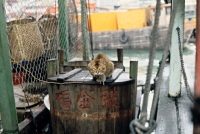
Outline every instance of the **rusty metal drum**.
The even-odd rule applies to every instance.
[[[135,80],[129,78],[129,74],[125,72],[120,72],[116,78],[114,73],[113,75],[114,79],[110,81],[105,82],[105,85],[95,82],[92,77],[86,69],[85,71],[81,71],[61,83],[57,82],[58,78],[63,74],[59,74],[58,76],[49,78],[48,80],[49,82],[48,87],[50,102],[50,108],[52,125],[53,133],[56,134],[126,134],[130,133],[129,130],[129,125],[130,121],[134,119],[135,115],[136,95]]]

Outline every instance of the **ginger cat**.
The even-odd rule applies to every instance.
[[[88,65],[88,68],[90,73],[96,80],[96,81],[101,83],[102,81],[103,83],[104,86],[104,80],[105,82],[106,78],[111,76],[114,70],[114,66],[113,62],[109,60],[109,59],[106,55],[102,54],[98,54],[94,59],[93,61],[92,59]]]

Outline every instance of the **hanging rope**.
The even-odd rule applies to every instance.
[[[183,78],[187,94],[188,98],[194,103],[194,97],[191,92],[191,90],[189,84],[187,80],[187,76],[185,70],[183,58],[182,49],[181,41],[180,34],[180,28],[178,27],[176,28],[178,36],[179,50],[180,61],[182,70]]]
[[[180,1],[174,1],[174,3],[170,19],[170,22],[168,31],[167,35],[167,39],[165,43],[165,49],[164,49],[162,58],[160,68],[158,75],[158,81],[156,83],[156,87],[153,100],[152,105],[150,116],[150,123],[153,119],[154,120],[156,112],[157,105],[159,97],[161,83],[162,81],[163,69],[164,71],[165,64],[168,54],[171,43],[172,33],[174,23],[175,19],[175,14],[177,10],[177,5],[178,5]]]
[[[160,0],[157,0],[156,9],[156,11],[155,16],[153,29],[152,34],[152,38],[150,42],[151,50],[150,48],[149,62],[147,72],[146,82],[145,85],[144,96],[142,108],[141,116],[140,120],[136,120],[131,122],[130,126],[131,132],[133,134],[135,133],[132,128],[132,125],[136,126],[135,127],[135,131],[140,134],[140,133],[147,132],[149,133],[149,131],[147,131],[151,129],[151,126],[154,126],[155,128],[155,122],[153,125],[152,121],[150,124],[149,122],[149,127],[145,127],[145,123],[147,122],[147,111],[148,99],[150,88],[150,82],[152,74],[153,64],[154,59],[156,51],[156,44],[157,40],[156,38],[158,35],[159,15],[160,17]]]
[[[158,27],[159,23],[160,9],[160,2],[161,4],[160,0],[157,0],[156,9],[156,11],[155,16],[153,29],[152,34],[152,40],[150,42],[151,50],[150,48],[149,62],[147,72],[147,76],[145,86],[144,94],[144,98],[142,108],[141,116],[141,120],[143,124],[147,121],[147,111],[148,99],[150,88],[150,81],[151,79],[153,66],[153,62],[155,57],[156,49],[156,44],[157,40],[156,37],[158,37]]]

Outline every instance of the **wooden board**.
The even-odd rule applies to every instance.
[[[124,72],[120,70],[116,70],[117,75],[113,75],[114,81],[109,83],[109,82],[104,85],[100,84],[93,80],[93,78],[86,69],[68,79],[63,83],[54,83],[48,84],[48,89],[50,101],[50,106],[51,112],[53,133],[60,134],[66,133],[75,134],[79,133],[82,134],[89,134],[87,133],[96,134],[100,133],[121,134],[125,134],[129,133],[129,124],[131,120],[135,118],[136,97],[137,91],[134,86],[135,80],[129,78],[129,73]],[[47,80],[53,82],[57,82],[57,77],[52,77]]]
[[[112,86],[92,85],[77,84],[57,85],[52,84],[48,86],[49,91],[50,100],[51,112],[53,132],[57,134],[62,134],[64,130],[64,132],[73,134],[77,133],[86,134],[90,133],[92,134],[103,133],[107,133],[124,134],[129,133],[129,124],[132,119],[134,119],[135,112],[136,96],[136,90],[132,91],[133,83]]]
[[[79,83],[90,84],[101,85],[104,83],[95,82],[97,81],[93,80],[93,76],[90,74],[88,70],[84,70],[79,73],[75,74],[74,76],[70,78],[65,80],[64,83],[74,83],[81,84]],[[135,81],[134,79],[130,79],[129,77],[129,73],[125,72],[124,73],[122,69],[115,69],[114,73],[113,73],[112,77],[105,82],[106,85],[110,85],[123,84]],[[62,75],[64,74],[61,74],[57,75],[58,76],[48,78],[49,83],[50,82],[53,82],[58,83],[56,79]]]

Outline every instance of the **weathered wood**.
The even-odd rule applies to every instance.
[[[130,61],[130,67],[129,76],[130,78],[135,80],[134,84],[132,88],[133,89],[137,89],[137,79],[138,67],[138,61]],[[131,92],[132,96],[131,98],[136,98],[138,97],[134,94],[137,94],[137,90],[136,91],[132,93]],[[132,107],[136,107],[136,103],[132,103]],[[133,91],[135,90],[130,90]]]
[[[123,62],[123,48],[118,48],[117,51],[118,62]]]
[[[71,78],[65,80],[64,83],[67,84],[75,83],[78,84],[84,84],[97,85],[101,85],[104,83],[96,82],[97,81],[93,80],[93,76],[90,74],[88,70],[82,70],[81,72],[75,75]],[[117,80],[116,78],[114,82],[105,82],[105,85],[121,85],[129,83],[135,81],[134,79],[130,79],[128,73],[123,72],[122,74],[121,72],[121,76],[120,74]],[[63,75],[64,74],[58,74],[57,76],[48,78],[48,81],[55,82],[57,82],[57,78]],[[115,78],[110,78],[113,79]]]
[[[58,55],[59,69],[59,73],[63,72],[63,66],[65,62],[64,57],[65,59],[65,54],[63,50],[59,49],[61,50],[58,50]]]
[[[79,83],[86,81],[93,81],[92,76],[88,76],[88,71],[82,71],[73,77],[65,81],[71,82],[72,83],[59,85],[55,84],[48,84],[48,88],[49,92],[50,100],[52,123],[53,133],[60,134],[68,133],[73,134],[95,134],[99,133],[114,134],[125,134],[129,133],[129,123],[135,116],[136,94],[136,89],[133,89],[135,81],[129,78],[129,74],[124,72],[111,84],[99,85],[99,83],[95,82],[96,84],[89,85],[85,83]],[[51,81],[57,78],[49,78]],[[73,82],[78,82],[77,84]]]
[[[51,77],[55,76],[59,73],[58,60],[59,59],[51,59],[47,61],[47,77]]]
[[[77,68],[69,72],[63,74],[57,78],[58,83],[59,82],[63,82],[67,79],[71,78],[72,77],[78,73],[82,71],[82,69],[81,68]]]
[[[130,78],[135,79],[137,79],[138,67],[138,61],[130,61],[130,70],[129,75],[130,73]]]

